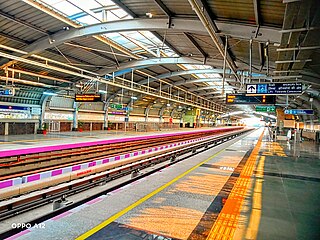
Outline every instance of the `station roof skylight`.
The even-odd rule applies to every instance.
[[[70,19],[79,23],[82,25],[90,25],[102,22],[108,22],[129,19],[133,18],[129,15],[110,0],[88,0],[84,1],[72,0],[41,0],[58,12],[62,13]],[[145,31],[136,31],[132,32],[110,33],[102,35],[138,54],[146,53],[151,54],[155,57],[161,51],[167,56],[178,56],[169,47],[164,44],[155,36],[151,32]]]
[[[104,22],[118,21],[121,20],[129,19],[133,18],[111,0],[87,0],[83,1],[75,0],[40,0],[44,3],[52,8],[56,11],[66,16],[70,19],[84,26]],[[154,34],[148,31],[133,31],[129,32],[113,33],[104,34],[102,35],[108,38],[137,54],[147,54],[151,57],[179,57],[176,53],[165,44],[158,39]],[[187,69],[205,69],[212,68],[211,66],[180,64]],[[198,78],[215,78],[213,79],[221,78],[221,74],[196,74]],[[214,81],[206,83],[209,85],[217,86],[222,85],[222,81]]]

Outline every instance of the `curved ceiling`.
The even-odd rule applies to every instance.
[[[283,107],[307,108],[309,98],[315,98],[314,103],[319,103],[320,72],[319,65],[320,40],[319,36],[320,20],[320,11],[316,0],[293,1],[263,0],[243,0],[235,2],[231,0],[179,0],[175,1],[163,0],[90,0],[86,1],[66,0],[61,1],[37,0],[16,0],[12,1],[0,0],[0,79],[2,84],[29,86],[37,93],[50,89],[68,94],[73,94],[78,91],[89,91],[106,90],[106,84],[110,85],[107,99],[112,99],[121,93],[130,103],[132,94],[138,94],[141,106],[148,106],[158,98],[168,94],[165,99],[175,101],[179,104],[188,102],[220,112],[233,111],[234,107],[224,105],[226,93],[243,92],[244,84],[250,82],[275,82],[298,81],[304,83],[304,91],[302,96],[277,97],[277,103]],[[16,100],[2,97],[1,101],[19,102],[18,98],[39,100],[39,94],[16,95]],[[143,91],[130,90],[130,80],[136,88],[147,89],[148,98],[144,97]],[[150,91],[166,91],[160,96]],[[314,109],[319,116],[319,108],[313,104]],[[114,78],[118,78],[117,83],[109,82]],[[121,81],[128,85],[123,88]],[[78,88],[79,83],[83,88]]]

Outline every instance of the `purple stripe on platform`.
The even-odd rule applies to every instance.
[[[68,212],[65,212],[59,215],[52,218],[50,219],[53,220],[57,220],[64,217],[69,215],[73,213],[70,211],[66,211]]]
[[[96,161],[92,162],[90,162],[88,166],[89,167],[97,166],[96,165]]]
[[[27,176],[27,182],[30,182],[35,181],[40,179],[40,174],[34,174],[36,175]]]
[[[115,156],[114,160],[115,158],[115,161],[120,160],[120,156]]]
[[[147,152],[144,150],[142,150],[141,154],[145,154]]]
[[[136,152],[133,152],[135,153],[132,155],[136,156],[140,153]]]
[[[139,140],[143,140],[169,136],[184,135],[193,133],[204,132],[215,132],[227,129],[232,130],[236,130],[240,128],[216,128],[218,129],[208,130],[204,130],[194,131],[170,133],[154,135],[145,136],[133,137],[122,138],[109,140],[103,140],[90,142],[76,143],[60,145],[48,146],[32,148],[21,149],[11,150],[6,150],[0,151],[0,157],[5,157],[12,156],[29,154],[34,153],[46,152],[59,150],[70,149],[74,148],[87,147],[99,145],[117,143],[122,142],[126,142]]]
[[[129,158],[130,156],[130,154],[125,154],[125,158]]]
[[[154,150],[150,149],[149,148],[148,152],[152,152]]]
[[[102,164],[108,163],[109,161],[109,159],[104,159],[102,162]]]
[[[13,180],[8,180],[0,182],[0,189],[5,188],[12,186],[13,186]]]
[[[51,175],[52,177],[58,175],[62,174],[62,169],[56,169],[58,170],[53,170],[51,173]]]
[[[8,238],[5,239],[8,240],[13,240],[17,239],[22,236],[32,231],[28,229],[25,230],[12,236]]]
[[[141,182],[139,180],[135,180],[137,181],[131,183],[130,185],[135,185]]]
[[[92,200],[91,200],[87,202],[85,203],[89,205],[90,205],[100,201],[103,200],[101,198],[97,198]]]
[[[160,149],[161,151],[163,148],[163,146],[161,146]]]
[[[120,188],[118,189],[116,189],[110,192],[110,193],[115,194],[113,193],[117,193],[123,190]]]
[[[75,165],[77,166],[72,166],[72,171],[76,171],[81,169],[81,166],[79,165]]]

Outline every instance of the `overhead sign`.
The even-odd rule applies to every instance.
[[[110,104],[110,107],[118,110],[129,111],[133,110],[131,109],[133,108],[127,107],[123,107],[123,105],[121,104]]]
[[[285,110],[284,113],[284,114],[299,115],[314,115],[314,111],[311,109],[287,109],[289,110]]]
[[[40,115],[41,113],[41,108],[33,107],[31,109],[31,114],[34,115]]]
[[[101,101],[101,95],[97,94],[76,94],[75,97],[75,101],[78,102],[97,102]]]
[[[111,109],[112,108],[117,109],[119,110],[123,108],[123,105],[121,104],[110,104]]]
[[[30,107],[24,107],[20,106],[0,105],[0,110],[16,111],[30,111]]]
[[[276,96],[264,96],[266,95],[260,96],[248,96],[244,94],[227,94],[226,99],[226,104],[232,105],[233,104],[275,104],[276,102]]]
[[[275,83],[271,83],[247,84],[246,87],[246,91],[247,95],[280,95],[297,94],[301,94],[302,92],[302,83],[295,82],[277,83],[279,82]]]
[[[274,112],[276,111],[276,107],[274,106],[256,106],[256,112]]]
[[[0,96],[14,96],[15,92],[15,89],[12,88],[8,89],[10,88],[6,89],[0,89]]]

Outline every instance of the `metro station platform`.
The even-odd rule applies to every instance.
[[[320,146],[314,142],[292,143],[270,141],[267,129],[261,128],[255,131],[248,133],[177,163],[161,171],[139,180],[93,200],[44,222],[36,227],[32,227],[8,239],[130,239],[280,239],[319,239],[319,215],[320,185],[319,170]],[[4,226],[23,221],[23,215],[18,218],[3,222]]]

